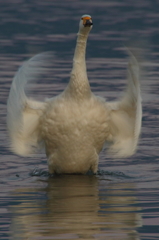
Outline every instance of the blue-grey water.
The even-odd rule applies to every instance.
[[[116,0],[70,0],[66,1],[48,0],[0,0],[0,152],[1,156],[0,161],[0,239],[4,240],[8,239],[19,240],[71,239],[132,240],[154,240],[159,239],[159,124],[159,17],[158,11],[159,7],[159,1],[143,0],[138,1]],[[32,86],[32,93],[37,98],[51,97],[60,93],[66,86],[72,65],[72,60],[78,28],[79,19],[84,13],[91,14],[94,24],[88,40],[87,51],[87,62],[88,74],[91,86],[93,92],[110,100],[120,97],[126,83],[127,54],[125,50],[125,45],[130,44],[138,45],[141,49],[143,72],[141,83],[143,102],[143,122],[142,131],[137,152],[131,157],[124,159],[112,159],[104,150],[100,155],[99,171],[96,176],[88,175],[56,176],[49,178],[47,172],[47,161],[45,155],[40,153],[34,157],[23,158],[13,154],[9,148],[9,141],[6,129],[6,102],[13,77],[18,68],[23,62],[37,53],[51,50],[54,54],[51,74],[47,77]]]

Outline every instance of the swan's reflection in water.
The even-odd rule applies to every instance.
[[[15,192],[14,195],[19,204],[11,207],[13,215],[11,226],[12,239],[93,239],[110,239],[108,240],[117,239],[123,240],[128,239],[135,240],[139,238],[136,228],[141,226],[141,218],[138,207],[136,205],[137,200],[134,196],[133,184],[123,183],[113,183],[99,180],[96,176],[82,176],[78,175],[72,176],[67,175],[65,176],[60,176],[49,179],[47,187],[44,189],[21,189]]]

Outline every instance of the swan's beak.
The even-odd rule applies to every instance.
[[[90,20],[86,20],[86,24],[85,22],[84,27],[89,27],[93,25],[93,22]]]
[[[91,17],[84,17],[83,19],[83,23],[84,27],[89,27],[93,25],[93,23]]]

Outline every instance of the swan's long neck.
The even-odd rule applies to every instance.
[[[85,59],[86,47],[88,35],[88,33],[84,33],[84,34],[79,32],[78,34],[75,51],[73,61],[73,68],[71,74],[70,80],[68,86],[69,90],[74,97],[79,99],[80,97],[81,99],[84,98],[89,97],[91,93],[90,87],[87,76],[86,65]]]

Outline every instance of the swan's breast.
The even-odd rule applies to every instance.
[[[49,103],[45,113],[44,114],[41,119],[41,130],[42,136],[45,141],[47,145],[51,145],[53,149],[54,148],[63,147],[74,148],[75,150],[75,145],[82,148],[86,147],[91,146],[95,147],[98,152],[100,151],[106,138],[108,130],[108,114],[105,107],[103,103],[101,103],[98,99],[94,98],[79,103],[63,98],[55,100],[54,102]]]

